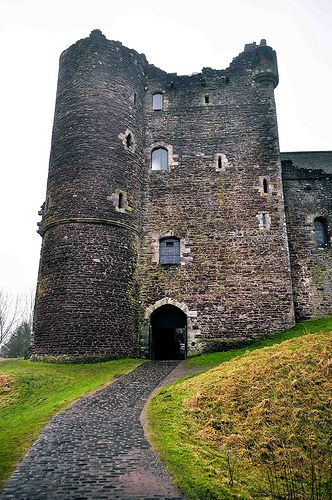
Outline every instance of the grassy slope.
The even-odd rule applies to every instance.
[[[185,493],[187,498],[203,499],[260,498],[303,498],[328,499],[332,497],[331,466],[331,372],[332,338],[328,332],[294,339],[266,349],[255,350],[257,344],[250,346],[250,350],[240,350],[201,356],[188,362],[206,367],[219,361],[226,363],[205,373],[162,389],[152,400],[149,407],[149,432],[153,443],[171,472],[176,483]],[[325,320],[304,323],[277,337],[277,343],[290,336],[297,337],[313,331],[332,331],[332,318]]]
[[[307,334],[321,332],[328,332],[332,331],[332,317],[302,322],[297,323],[295,326],[285,331],[274,334],[263,340],[257,341],[246,347],[223,352],[218,352],[209,354],[205,354],[191,358],[186,361],[189,366],[195,366],[207,370],[232,359],[235,357],[244,355],[248,352],[275,345],[290,339],[299,337]]]
[[[52,416],[82,395],[91,391],[109,382],[117,375],[127,373],[140,364],[143,360],[123,359],[108,362],[89,364],[68,364],[64,365],[33,362],[26,360],[8,360],[0,362],[0,483],[9,476],[15,466],[38,435],[43,427]]]

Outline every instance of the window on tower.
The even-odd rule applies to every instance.
[[[318,217],[314,219],[314,226],[316,242],[318,246],[325,247],[328,245],[328,239],[327,222],[325,218],[323,217]]]
[[[125,207],[125,198],[124,193],[120,192],[119,194],[118,203],[118,208],[120,209],[124,209]]]
[[[126,137],[126,145],[129,149],[133,144],[133,139],[131,134],[129,132]]]
[[[151,169],[153,170],[166,171],[168,168],[168,152],[166,149],[162,148],[157,148],[152,151],[151,158]]]
[[[161,93],[155,93],[152,98],[152,107],[154,111],[161,110],[163,109],[163,94]]]
[[[160,240],[159,245],[159,263],[166,265],[178,265],[180,262],[180,239],[173,237],[171,238],[164,238]]]

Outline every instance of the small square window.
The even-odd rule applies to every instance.
[[[177,238],[166,238],[159,241],[159,263],[165,265],[178,265],[180,262],[180,240]]]

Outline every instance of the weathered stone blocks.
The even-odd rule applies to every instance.
[[[144,56],[104,37],[96,29],[89,38],[79,41],[61,55],[47,192],[39,230],[43,238],[36,302],[34,357],[51,359],[102,359],[128,355],[151,354],[151,315],[160,307],[167,305],[183,311],[187,318],[187,354],[239,345],[292,325],[294,321],[293,292],[297,317],[310,317],[332,313],[331,298],[330,248],[318,249],[312,235],[315,213],[331,218],[330,190],[325,189],[331,178],[323,173],[307,181],[315,188],[303,196],[301,172],[291,167],[281,169],[274,92],[278,79],[276,55],[263,39],[260,45],[250,44],[224,71],[204,67],[200,74],[181,76],[167,73],[148,63]],[[159,261],[159,244],[163,237],[180,240],[178,265],[162,265]],[[151,154],[157,147],[167,152],[167,168],[162,171],[151,169]],[[162,93],[162,109],[153,109],[153,95]]]

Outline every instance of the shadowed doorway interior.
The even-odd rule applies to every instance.
[[[185,359],[187,350],[187,318],[185,313],[177,307],[170,305],[164,305],[157,309],[151,314],[150,333],[150,359],[156,360]]]

